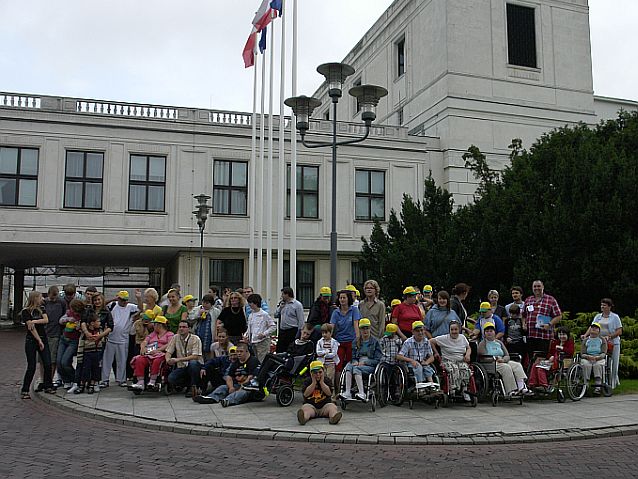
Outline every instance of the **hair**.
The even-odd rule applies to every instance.
[[[181,325],[183,323],[190,327],[190,326],[187,320],[180,320],[178,324],[179,325]]]
[[[99,297],[102,301],[102,309],[105,308],[106,308],[106,299],[103,293],[98,293],[92,297],[92,303],[94,306],[95,299]]]
[[[451,307],[450,302],[450,296],[448,292],[444,290],[442,290],[437,293],[438,298],[442,298],[446,299],[447,303],[447,310],[449,311]]]
[[[281,289],[281,292],[292,298],[294,298],[294,292],[292,288],[290,287],[285,287]]]
[[[225,307],[230,307],[231,305],[231,299],[235,297],[239,298],[240,305],[241,307],[245,306],[245,299],[242,294],[239,293],[235,291],[232,291],[228,296],[226,300]]]
[[[510,292],[517,291],[521,293],[522,294],[524,294],[523,288],[520,286],[515,285],[510,288]]]
[[[76,294],[77,290],[75,285],[71,283],[67,283],[63,288],[64,293],[69,295],[73,294],[74,295]]]
[[[488,291],[487,297],[489,298],[489,296],[496,295],[497,299],[500,297],[499,292],[496,290],[493,289]]]
[[[554,338],[557,340],[560,333],[564,333],[565,334],[570,338],[570,334],[571,332],[568,326],[560,326],[555,330],[554,334]]]
[[[203,304],[205,302],[210,304],[214,304],[215,300],[214,296],[211,294],[207,294],[203,296],[201,301],[202,301]]]
[[[237,349],[237,350],[242,349],[249,351],[249,348],[247,343],[243,342],[239,342],[239,343],[235,345]]]
[[[176,283],[172,283],[170,289],[176,289],[181,290],[181,288],[180,284]]]
[[[97,293],[98,291],[96,287],[94,286],[89,286],[85,289],[85,293],[90,292]]]
[[[210,285],[209,290],[211,290],[215,295],[219,295],[219,287],[216,285]]]
[[[607,298],[602,298],[601,300],[601,304],[606,304],[612,309],[614,308],[614,304],[612,300],[613,299]]]
[[[458,283],[453,287],[452,292],[452,294],[457,296],[470,291],[470,286],[465,283]]]
[[[167,293],[167,298],[171,293],[175,293],[179,299],[180,297],[181,299],[181,295],[179,290],[174,288],[170,288]]]
[[[354,303],[354,299],[352,295],[348,293],[350,293],[350,291],[344,290],[338,292],[337,301],[338,299],[338,304],[340,305],[339,299],[341,295],[341,294],[345,294],[347,298],[348,306],[352,306]]]
[[[162,327],[164,329],[168,331],[169,329],[169,324],[167,323],[161,323],[157,322],[152,324],[156,327],[158,325]]]
[[[48,294],[59,294],[59,289],[57,286],[53,285],[48,288]]]
[[[246,290],[244,289],[249,289],[253,291],[254,291],[254,288],[251,286],[244,286],[243,289]]]
[[[455,320],[451,320],[448,327],[450,331],[453,325],[459,326],[458,327],[460,331],[461,329],[461,323],[459,321]]]
[[[510,307],[508,312],[512,314],[519,314],[520,312],[520,308],[518,304],[512,304]]]
[[[314,325],[308,322],[305,322],[303,328],[304,330],[312,332],[314,329]]]
[[[226,329],[222,326],[218,326],[217,329],[217,333],[218,335],[222,333],[227,335],[226,336],[228,337],[228,333]]]
[[[152,297],[156,303],[159,299],[159,295],[156,289],[154,288],[148,288],[144,290],[144,295]]]
[[[85,303],[81,300],[77,299],[73,299],[69,304],[69,308],[73,311],[77,313],[80,313],[84,311],[85,307]]]
[[[250,295],[249,295],[246,302],[251,303],[256,305],[261,308],[262,301],[262,297],[258,294],[254,293]]]
[[[25,307],[25,309],[33,311],[34,310],[40,307],[41,297],[42,299],[42,295],[39,291],[34,290],[30,292],[29,293],[27,303]]]
[[[332,335],[334,327],[332,324],[328,323],[323,323],[325,324],[322,324],[320,329],[322,333],[323,332],[330,332]]]
[[[380,287],[377,281],[375,280],[370,279],[370,280],[365,281],[363,288],[365,289],[368,285],[371,285],[375,290],[375,296],[378,297],[380,293]]]
[[[92,309],[88,309],[86,315],[86,322],[89,323],[90,323],[97,320],[98,321],[100,321],[100,319],[97,313]]]

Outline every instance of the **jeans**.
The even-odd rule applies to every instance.
[[[412,364],[408,364],[408,368],[413,371],[415,377],[415,381],[418,383],[424,382],[425,378],[431,378],[434,374],[434,369],[429,365],[419,365],[415,368]]]
[[[227,405],[236,405],[248,402],[252,393],[241,388],[240,385],[235,382],[233,386],[235,389],[235,391],[231,393],[228,392],[228,386],[225,384],[218,387],[210,394],[206,397],[214,399],[219,402],[223,399],[228,400],[229,404]]]
[[[197,386],[200,381],[200,371],[202,367],[201,363],[195,360],[190,360],[188,366],[174,369],[168,376],[168,383],[173,385],[185,387],[186,386]]]
[[[60,339],[57,356],[57,369],[64,383],[72,383],[75,379],[75,370],[73,366],[73,359],[77,352],[78,344],[78,340],[73,340],[63,336]]]
[[[373,374],[375,370],[375,366],[366,365],[362,366],[354,366],[352,362],[349,362],[344,369],[345,372],[349,372],[355,375],[366,375]]]
[[[27,360],[27,369],[24,376],[22,391],[24,393],[29,392],[30,385],[35,374],[37,361],[37,355],[39,354],[43,364],[44,384],[45,389],[52,388],[52,376],[51,361],[48,342],[43,340],[44,348],[41,352],[37,343],[31,334],[28,334],[25,342],[25,352]]]

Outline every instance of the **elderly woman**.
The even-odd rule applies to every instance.
[[[499,304],[498,303],[500,296],[498,290],[490,290],[488,293],[488,300],[492,308],[493,314],[500,318],[504,321],[508,316],[508,311],[506,311],[505,307]]]
[[[450,295],[444,290],[438,292],[436,305],[435,305],[429,309],[425,317],[425,331],[428,338],[430,338],[448,334],[450,323],[454,321],[457,322],[461,322],[455,311],[451,309],[450,300]]]
[[[449,333],[430,339],[431,346],[438,346],[441,354],[441,361],[448,374],[448,378],[450,393],[457,391],[463,393],[463,397],[466,402],[472,400],[466,391],[469,385],[470,375],[470,370],[469,365],[471,353],[469,342],[465,336],[461,334],[461,324],[457,321],[453,321],[449,323]]]
[[[398,325],[399,329],[397,333],[401,338],[403,340],[412,335],[412,324],[416,321],[421,321],[425,318],[422,310],[417,303],[417,295],[418,293],[414,287],[408,286],[403,291],[404,301],[393,309],[391,317],[392,322]]]
[[[340,396],[344,399],[351,399],[352,379],[354,377],[357,388],[356,399],[366,400],[366,395],[364,391],[363,375],[373,374],[376,366],[380,360],[383,354],[379,342],[375,337],[371,336],[371,324],[370,320],[366,318],[362,318],[359,322],[360,337],[353,344],[352,359],[347,365],[344,370],[345,378],[345,389]]]
[[[130,387],[134,389],[144,390],[145,386],[144,380],[147,368],[150,368],[150,374],[148,386],[151,390],[155,388],[156,381],[160,373],[161,366],[164,361],[166,348],[174,335],[168,328],[168,320],[163,316],[156,316],[152,322],[154,331],[147,336],[140,346],[140,354],[134,357],[131,363],[134,370],[134,376],[138,381]]]
[[[385,331],[385,303],[379,299],[380,289],[379,284],[374,280],[367,280],[364,284],[364,299],[359,303],[358,307],[362,316],[371,320],[371,333],[373,337],[382,338]]]
[[[600,336],[607,340],[608,346],[608,354],[611,354],[612,361],[611,370],[611,376],[608,381],[611,388],[616,388],[619,383],[618,370],[621,344],[620,337],[622,335],[623,329],[620,317],[612,311],[614,304],[610,298],[603,298],[601,301],[601,313],[597,314],[592,323],[597,323],[600,327]],[[590,326],[582,339],[589,338],[591,330]]]
[[[478,355],[480,360],[484,362],[496,360],[496,369],[502,378],[506,394],[520,394],[531,395],[532,393],[526,387],[525,380],[527,377],[520,363],[514,361],[510,361],[509,353],[503,342],[496,338],[496,332],[494,323],[489,322],[483,325],[483,333],[484,339],[478,344]]]

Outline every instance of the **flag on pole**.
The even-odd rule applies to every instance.
[[[254,56],[257,45],[256,33],[262,33],[259,43],[260,50],[263,54],[266,48],[266,26],[271,23],[272,19],[282,15],[282,0],[263,0],[259,7],[252,22],[253,26],[251,32],[243,50],[243,57],[245,68],[254,67]]]

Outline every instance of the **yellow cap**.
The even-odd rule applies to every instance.
[[[398,331],[398,327],[397,325],[393,323],[390,323],[386,325],[385,331],[386,333],[390,333],[392,334],[397,332]]]
[[[601,329],[601,325],[597,322],[594,322],[589,326],[594,327],[598,327],[596,328]]]
[[[314,372],[317,371],[323,370],[324,366],[324,364],[320,361],[312,361],[310,364],[310,371]]]
[[[359,328],[366,327],[370,327],[371,325],[371,323],[369,319],[367,318],[363,318],[359,320]]]
[[[425,285],[423,288],[423,292],[429,292],[431,293],[433,291],[433,287],[430,285]]]
[[[408,286],[403,290],[403,294],[406,295],[416,295],[417,293],[416,289],[412,286]]]
[[[491,309],[491,304],[488,302],[484,302],[480,303],[479,311],[481,312],[485,312]]]
[[[228,350],[229,353],[236,353],[237,351],[237,347],[235,346],[231,346]]]
[[[424,323],[421,321],[414,321],[412,324],[412,330],[414,330],[418,328],[422,328],[424,327]]]
[[[360,297],[361,295],[358,289],[355,288],[355,295],[356,297]]]
[[[122,290],[117,293],[117,297],[124,300],[128,300],[129,298],[129,292],[125,290]]]
[[[144,310],[143,317],[146,319],[152,320],[156,315],[154,311],[149,309],[145,311]]]
[[[357,290],[355,286],[351,284],[348,284],[344,289],[348,291],[357,292]]]
[[[495,324],[492,322],[486,322],[483,326],[483,330],[488,329],[486,328],[491,328],[495,329]]]
[[[332,296],[332,292],[330,287],[327,287],[325,286],[320,288],[320,295],[323,296]]]
[[[182,300],[183,303],[185,303],[192,300],[196,300],[196,299],[193,295],[187,294],[189,295],[184,296]]]
[[[398,299],[393,299],[391,302],[391,307],[397,306],[397,305],[401,304],[401,301]]]
[[[154,323],[167,324],[168,321],[166,317],[160,315],[155,317],[152,322]]]

